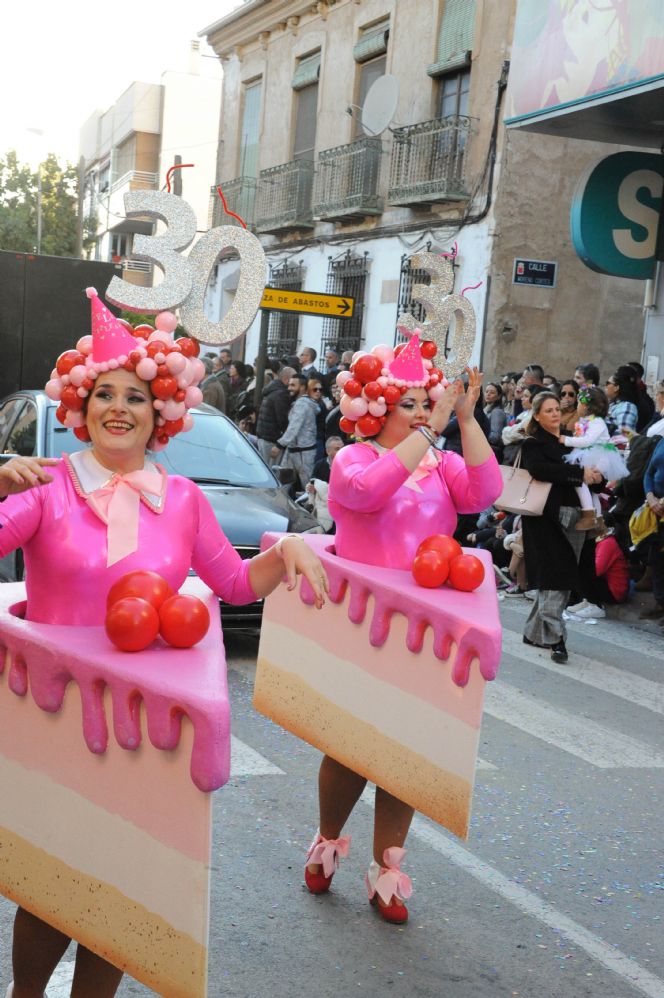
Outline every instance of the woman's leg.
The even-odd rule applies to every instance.
[[[533,606],[524,628],[524,635],[530,641],[542,646],[552,646],[566,640],[566,628],[562,616],[563,612],[569,601],[570,591],[546,590],[539,589]]]
[[[368,780],[326,755],[321,764],[319,776],[320,832],[324,838],[334,839],[338,837],[366,785]]]
[[[22,908],[18,908],[15,918],[12,957],[14,981],[13,998],[42,998],[49,980],[69,945],[70,938]]]
[[[393,846],[402,847],[406,839],[414,813],[414,809],[383,789],[377,786],[376,791],[373,852],[375,860],[379,865],[383,865],[383,855],[385,850]]]
[[[75,969],[71,993],[71,998],[113,998],[123,976],[123,972],[83,946],[78,944]]]

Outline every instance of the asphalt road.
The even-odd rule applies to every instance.
[[[348,826],[354,843],[329,895],[315,899],[302,886],[303,857],[316,826],[317,752],[253,712],[251,702],[255,639],[228,639],[229,676],[234,716],[234,758],[232,782],[216,794],[209,993],[212,998],[342,998],[359,995],[429,998],[629,998],[640,995],[664,998],[664,827],[664,639],[614,621],[571,625],[569,665],[553,666],[545,652],[523,646],[519,635],[529,606],[523,599],[503,603],[504,657],[498,680],[488,688],[470,839],[464,845],[427,819],[415,818],[404,866],[415,884],[407,927],[386,926],[367,904],[362,878],[371,854],[372,795],[360,802]],[[0,899],[0,995],[10,977],[9,948],[13,906]],[[49,987],[49,998],[68,997],[73,952],[69,952]],[[118,996],[147,996],[153,993],[125,977]]]

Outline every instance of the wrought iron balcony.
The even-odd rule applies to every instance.
[[[311,204],[314,168],[313,161],[303,159],[289,162],[260,172],[256,211],[256,228],[258,232],[273,233],[295,228],[313,228],[313,221]]]
[[[464,179],[464,163],[470,135],[470,118],[463,116],[450,116],[396,129],[393,133],[394,141],[392,153],[388,199],[392,204],[406,206],[451,200],[464,200],[468,195]]]
[[[382,199],[378,197],[377,191],[381,157],[383,149],[380,137],[363,137],[351,143],[323,151],[319,154],[317,171],[314,183],[313,206],[314,218],[328,220],[362,218],[368,215],[379,215],[382,211]]]
[[[257,184],[256,179],[251,177],[240,177],[229,181],[223,182],[219,185],[224,194],[229,209],[240,216],[245,222],[248,228],[253,229],[255,222],[255,203]],[[209,219],[210,227],[214,228],[224,225],[241,225],[236,219],[224,212],[223,205],[216,186],[212,186],[210,193],[210,206]]]

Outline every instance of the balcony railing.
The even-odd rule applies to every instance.
[[[253,228],[255,223],[255,205],[257,182],[255,178],[249,177],[240,177],[229,181],[223,182],[219,185],[224,194],[229,209],[240,216],[244,221],[249,229]],[[224,212],[223,205],[216,186],[212,186],[210,196],[210,227],[218,227],[224,225],[241,225],[236,219]]]
[[[260,172],[256,209],[256,231],[268,233],[298,228],[313,228],[313,221],[311,204],[314,168],[313,161],[301,159],[289,162]]]
[[[464,178],[464,163],[468,148],[470,129],[470,119],[462,116],[452,116],[395,129],[393,133],[394,141],[392,153],[388,199],[392,204],[408,206],[416,204],[465,199],[468,195]]]
[[[130,190],[147,189],[156,189],[158,186],[158,174],[153,172],[143,171],[131,170],[114,180],[111,186],[111,191],[113,192],[124,186],[129,186]]]
[[[382,199],[378,197],[377,190],[383,141],[376,137],[365,137],[351,143],[323,151],[319,154],[317,171],[314,183],[313,206],[314,218],[327,220],[360,218],[370,215],[379,215],[382,211]]]

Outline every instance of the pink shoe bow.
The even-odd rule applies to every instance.
[[[135,551],[138,546],[139,509],[141,492],[147,492],[154,495],[164,496],[165,480],[163,474],[146,471],[136,471],[123,475],[113,475],[108,483],[90,494],[87,498],[87,503],[93,511],[107,526],[107,568]]]
[[[339,867],[339,857],[348,857],[351,837],[341,837],[337,839],[326,839],[317,832],[307,854],[307,864],[322,864],[324,877],[330,877]]]
[[[412,882],[408,875],[400,871],[400,864],[406,854],[406,850],[399,847],[390,847],[384,851],[383,858],[385,866],[380,868],[380,873],[373,883],[370,869],[368,881],[373,893],[377,893],[385,905],[389,905],[393,895],[402,900],[407,900],[412,894]]]

